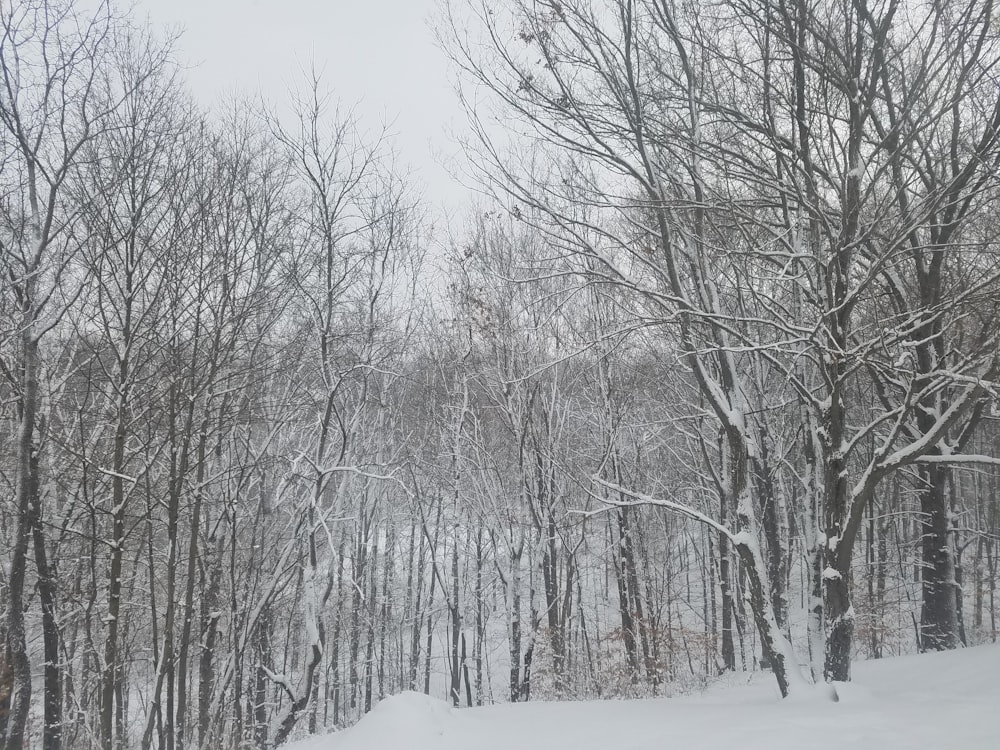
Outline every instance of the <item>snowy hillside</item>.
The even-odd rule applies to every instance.
[[[666,747],[688,750],[713,750],[725,748],[784,750],[840,748],[882,750],[975,750],[1000,747],[1000,646],[986,646],[954,652],[905,657],[857,664],[854,683],[839,686],[840,702],[814,701],[779,702],[770,683],[761,675],[750,685],[714,688],[702,696],[659,700],[546,703],[492,706],[473,709],[453,709],[445,702],[416,693],[405,693],[383,701],[355,727],[333,735],[314,738],[290,745],[290,750],[379,750],[402,747],[411,750],[560,750],[564,748],[575,750],[661,750]]]

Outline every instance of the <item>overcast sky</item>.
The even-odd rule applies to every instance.
[[[186,75],[194,95],[206,105],[231,93],[253,94],[259,91],[278,104],[287,104],[289,88],[303,85],[312,62],[322,74],[325,86],[345,104],[354,104],[366,130],[378,132],[382,123],[390,123],[402,159],[425,184],[425,195],[432,204],[458,208],[464,197],[464,188],[452,181],[439,161],[457,151],[448,134],[463,126],[464,117],[453,94],[446,57],[435,45],[432,27],[438,0],[136,0],[136,13],[147,16],[154,27],[175,27],[183,30],[179,45],[180,58],[193,66]]]

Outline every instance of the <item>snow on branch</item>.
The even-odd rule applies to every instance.
[[[722,524],[710,517],[682,503],[658,498],[631,490],[606,480],[593,474],[591,481],[609,490],[634,498],[635,502],[616,501],[605,497],[598,497],[599,501],[608,505],[618,507],[626,507],[637,504],[664,507],[713,528],[736,545],[744,544],[746,540],[735,534]]]
[[[95,466],[96,471],[104,475],[114,478],[118,478],[131,483],[138,483],[139,479],[108,469],[106,469],[100,466]]]
[[[1000,457],[996,457],[980,454],[926,454],[914,459],[915,463],[961,464],[979,464],[1000,465]]]
[[[268,678],[270,680],[283,689],[290,699],[294,702],[296,698],[288,678],[286,675],[274,672],[265,666],[261,665],[261,669]]]

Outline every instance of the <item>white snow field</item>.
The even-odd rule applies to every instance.
[[[289,750],[654,750],[834,750],[1000,750],[1000,648],[999,644],[962,650],[854,664],[854,683],[837,685],[840,701],[803,699],[780,701],[767,675],[757,675],[751,684],[715,687],[698,696],[628,701],[546,702],[455,709],[442,700],[411,692],[387,698],[353,728],[322,737],[315,737],[289,745]]]

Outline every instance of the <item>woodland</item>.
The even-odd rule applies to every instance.
[[[436,22],[468,119],[470,209],[444,228],[402,166],[390,132],[368,133],[318,75],[305,76],[289,108],[234,100],[207,112],[190,96],[172,37],[108,2],[0,0],[0,750],[276,748],[291,739],[353,725],[382,698],[411,689],[467,706],[504,702],[659,696],[699,690],[728,672],[771,671],[780,696],[850,681],[852,661],[996,642],[1000,536],[1000,22],[993,0],[450,0]]]

